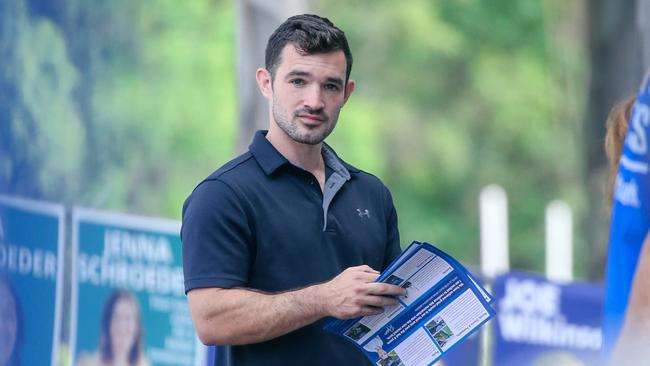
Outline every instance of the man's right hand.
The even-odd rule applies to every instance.
[[[392,306],[398,303],[397,297],[405,295],[407,291],[403,288],[392,284],[374,282],[378,277],[380,273],[365,265],[348,268],[328,282],[314,286],[324,306],[324,310],[327,315],[340,319],[347,319],[370,315],[382,314],[384,307]]]

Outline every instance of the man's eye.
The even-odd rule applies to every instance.
[[[326,84],[325,87],[326,90],[331,91],[339,91],[340,89],[340,87],[338,85],[334,84]]]
[[[289,81],[292,85],[297,86],[301,86],[305,84],[304,80],[300,79],[293,79]]]

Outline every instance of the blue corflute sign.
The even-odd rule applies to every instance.
[[[58,360],[61,319],[63,244],[63,230],[64,210],[62,206],[0,195],[0,365],[58,365]]]
[[[205,347],[198,342],[193,328],[184,291],[180,240],[179,235],[180,223],[175,221],[101,212],[75,208],[73,212],[73,268],[71,344],[73,365],[86,366],[95,365],[99,360],[105,364],[118,364],[118,361],[140,366],[153,365],[204,366]]]
[[[492,292],[496,298],[497,315],[494,330],[494,365],[504,366],[581,365],[597,365],[601,357],[602,335],[601,325],[602,317],[602,288],[594,284],[580,283],[560,284],[549,281],[543,277],[531,274],[513,272],[495,278]]]

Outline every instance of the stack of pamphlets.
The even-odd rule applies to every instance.
[[[417,366],[432,365],[455,345],[477,330],[495,314],[490,305],[494,299],[475,279],[471,273],[456,260],[431,244],[418,242],[413,242],[382,273],[376,281],[398,285],[407,289],[407,295],[398,298],[399,304],[385,308],[383,313],[349,320],[333,320],[326,325],[325,329],[345,338],[359,347],[374,364],[382,366]]]

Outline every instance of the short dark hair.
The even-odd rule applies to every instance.
[[[281,60],[280,55],[285,46],[289,43],[293,44],[300,54],[306,54],[327,53],[339,50],[343,51],[346,61],[346,82],[349,78],[353,61],[352,55],[346,38],[344,32],[335,26],[329,19],[311,14],[303,14],[290,17],[276,29],[270,37],[268,41],[265,53],[265,66],[274,78],[277,67]]]

